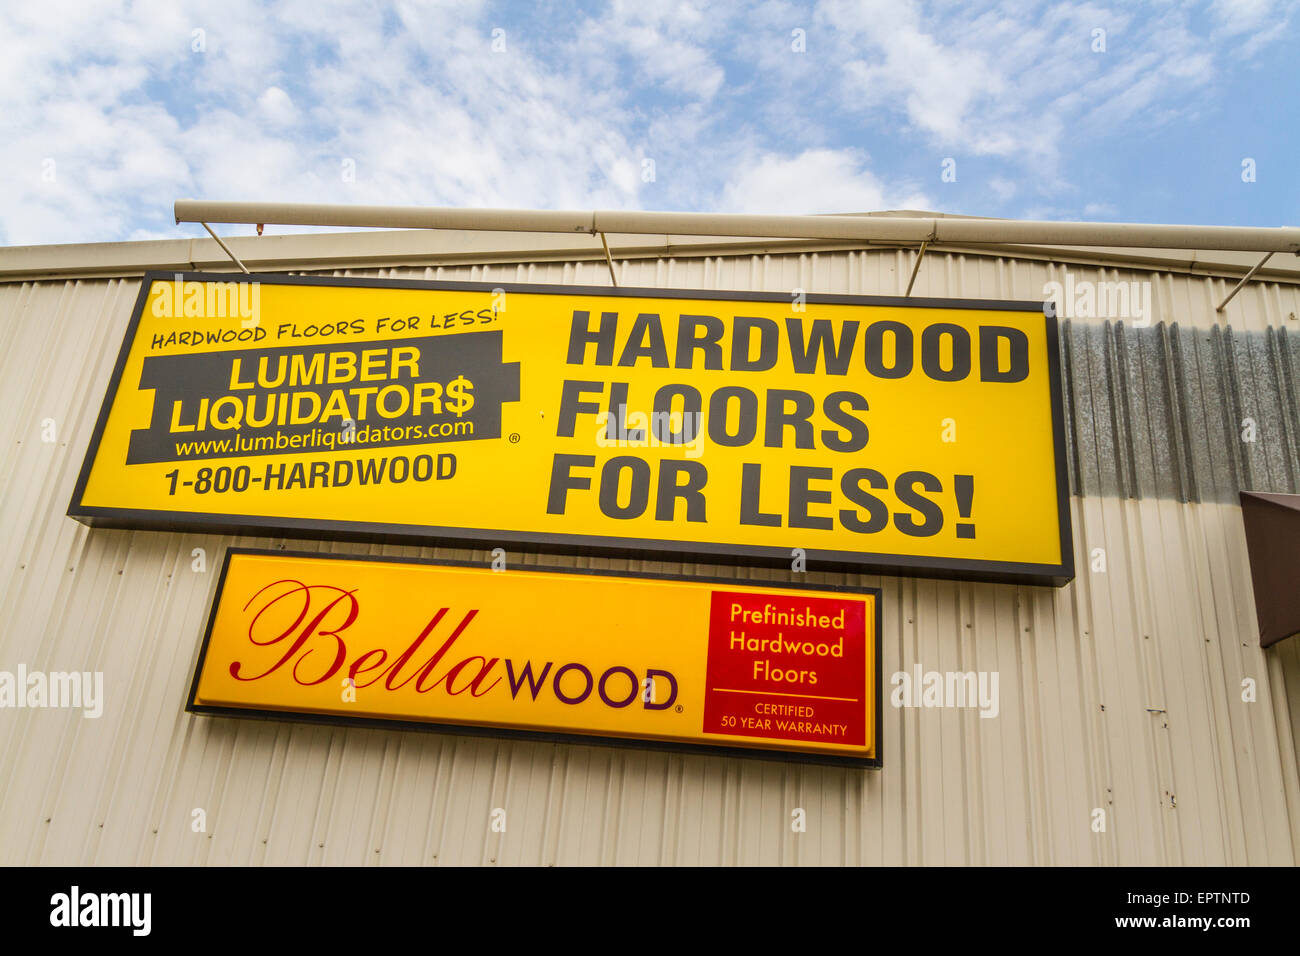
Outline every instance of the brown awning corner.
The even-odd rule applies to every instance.
[[[1260,646],[1266,648],[1300,632],[1300,495],[1242,491],[1240,496],[1260,634]]]

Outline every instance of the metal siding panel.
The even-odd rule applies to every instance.
[[[98,721],[57,709],[0,713],[0,863],[365,864],[1165,864],[1294,864],[1300,842],[1300,791],[1294,742],[1300,738],[1300,654],[1294,642],[1259,650],[1236,491],[1245,485],[1297,491],[1298,288],[1274,282],[1251,285],[1218,317],[1225,280],[1070,266],[1077,280],[1153,280],[1154,327],[1080,319],[1063,326],[1075,536],[1077,581],[1062,590],[814,572],[808,580],[881,586],[884,693],[897,669],[998,670],[1002,713],[991,720],[970,711],[883,708],[884,770],[875,772],[571,745],[194,717],[182,711],[221,552],[230,544],[276,546],[285,540],[87,530],[63,515],[139,282],[119,279],[0,284],[0,386],[9,415],[0,418],[0,520],[8,532],[0,549],[0,669],[104,670],[108,705]],[[910,250],[616,260],[623,285],[901,294],[914,262]],[[1029,259],[928,253],[917,278],[915,295],[1036,299],[1063,267]],[[606,264],[586,261],[379,269],[357,275],[608,285]],[[578,566],[696,571],[778,583],[792,576],[776,570],[576,557]],[[488,559],[487,552],[292,541],[303,550]],[[1240,441],[1240,419],[1253,412],[1261,432],[1255,445]],[[1258,681],[1258,703],[1241,701],[1242,678]],[[40,441],[40,420],[54,418],[59,441]],[[1107,832],[1091,832],[1092,808],[1107,810]],[[791,832],[791,810],[807,811],[808,832]],[[1107,571],[1089,571],[1090,552],[1105,548]],[[192,549],[206,549],[207,571],[191,571]],[[507,811],[505,832],[489,829],[495,807]],[[191,830],[194,809],[207,812],[206,833]]]

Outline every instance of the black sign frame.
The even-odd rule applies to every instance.
[[[584,535],[251,515],[86,506],[82,499],[153,282],[256,282],[264,284],[563,295],[770,302],[789,303],[789,294],[731,290],[686,290],[295,275],[149,271],[145,275],[66,514],[91,527],[357,541],[445,547],[537,549],[555,554],[612,556],[657,561],[695,560],[760,567],[791,567],[792,553],[785,548]],[[1039,314],[1045,323],[1056,486],[1057,522],[1062,560],[1055,564],[929,557],[873,552],[806,550],[807,569],[1057,586],[1073,581],[1075,568],[1069,496],[1058,323],[1053,311],[1042,303],[1013,300],[945,299],[806,293],[807,304],[1012,311]]]

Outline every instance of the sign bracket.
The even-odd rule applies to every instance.
[[[604,232],[600,232],[600,236],[604,252],[610,275],[612,285],[617,288],[618,284],[610,250]]]
[[[1274,253],[1269,251],[1263,256],[1261,260],[1244,275],[1216,308],[1216,312],[1223,312],[1229,303],[1255,274],[1261,268],[1267,263]]]
[[[207,222],[202,222],[203,227],[234,262],[244,274],[251,274],[250,271],[227,245],[212,229]],[[259,235],[261,231],[261,227],[259,224]]]
[[[918,250],[914,263],[905,294],[905,297],[910,297],[920,266],[928,244],[929,240],[924,240],[921,244]]]

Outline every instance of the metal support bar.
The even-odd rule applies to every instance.
[[[219,236],[211,229],[207,222],[202,222],[203,226],[211,236],[234,262],[244,274],[250,274],[250,271]]]
[[[1252,268],[1239,281],[1220,304],[1216,308],[1216,312],[1223,312],[1226,306],[1237,294],[1241,289],[1272,256],[1274,252],[1269,252]]]
[[[1300,253],[1300,227],[1191,226],[1156,224],[1028,221],[951,217],[768,215],[627,211],[567,211],[225,202],[176,200],[175,215],[177,222],[262,223],[360,228],[448,229],[553,233],[594,233],[845,240],[860,242],[962,244],[980,243]]]
[[[614,287],[618,287],[618,282],[616,276],[613,262],[609,247],[607,242],[605,233],[601,231],[600,236],[612,283]]]
[[[923,241],[920,246],[916,256],[914,264],[905,293],[905,297],[910,297],[911,292],[915,281],[918,274],[922,259],[928,245],[928,241]]]

